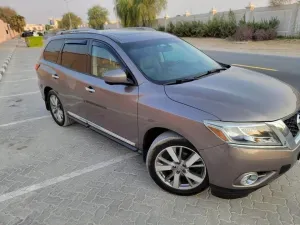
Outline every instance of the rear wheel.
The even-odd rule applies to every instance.
[[[160,187],[169,192],[180,195],[193,195],[199,193],[207,188],[209,184],[207,170],[204,161],[200,155],[188,141],[182,137],[170,132],[166,132],[158,137],[154,142],[150,148],[147,157],[147,167],[150,174],[153,179]]]
[[[52,90],[48,93],[47,100],[49,102],[50,110],[51,114],[55,122],[60,126],[67,126],[71,124],[72,124],[73,121],[70,119],[65,111],[61,102],[56,92]]]

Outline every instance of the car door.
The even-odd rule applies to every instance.
[[[64,43],[64,39],[56,39],[49,42],[44,51],[43,56],[39,62],[38,72],[39,78],[42,81],[40,85],[41,90],[44,91],[45,86],[47,86],[51,88],[56,91],[59,95],[65,90],[65,86],[63,74],[60,80],[58,75],[59,69],[59,55]]]
[[[113,48],[103,42],[94,41],[91,46],[90,51],[90,71],[91,75],[86,80],[87,86],[85,87],[86,91],[85,99],[86,117],[90,124],[90,125],[95,127],[99,130],[112,136],[132,146],[136,146],[138,141],[137,115],[138,93],[138,86],[130,85],[108,85],[102,78],[104,72],[120,68],[128,72],[127,68]]]
[[[61,52],[61,59],[60,63],[61,65],[57,73],[58,77],[64,77],[65,89],[61,98],[66,111],[72,116],[79,120],[85,122],[85,116],[86,118],[85,109],[84,98],[86,93],[85,88],[86,84],[84,79],[88,76],[87,73],[88,51],[88,40],[84,39],[66,39],[64,46]]]

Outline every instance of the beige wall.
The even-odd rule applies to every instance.
[[[0,43],[2,42],[10,39],[10,35],[8,29],[6,22],[5,24],[1,19],[0,22]]]
[[[276,32],[280,35],[296,35],[300,33],[300,0],[299,3],[274,7],[258,7],[253,9],[255,10],[250,10],[250,7],[245,7],[244,9],[236,10],[232,10],[235,14],[238,21],[245,16],[246,21],[251,21],[256,20],[254,21],[268,20],[274,17],[280,19],[280,24]],[[183,16],[167,18],[167,22],[164,18],[157,19],[157,26],[164,26],[170,22],[175,23],[183,21],[200,21],[205,22],[214,17],[211,11],[210,13],[202,14],[191,15],[187,17]],[[228,11],[226,12],[219,12],[215,15],[224,15],[225,17],[228,15]]]
[[[15,32],[7,27],[9,26],[1,20],[0,21],[0,43],[10,39],[13,38],[18,35],[17,32]]]

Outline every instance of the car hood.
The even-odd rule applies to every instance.
[[[165,90],[168,97],[175,101],[207,112],[214,115],[223,121],[238,121],[242,122],[259,121],[274,121],[285,117],[296,112],[299,107],[300,99],[299,92],[287,84],[269,76],[256,72],[236,67],[232,67],[227,70],[190,82],[174,85],[166,85]]]

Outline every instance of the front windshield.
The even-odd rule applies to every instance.
[[[152,80],[160,83],[164,83],[180,79],[191,78],[205,73],[210,70],[222,68],[219,64],[191,45],[177,38],[165,38],[163,39],[157,39],[148,41],[144,41],[122,44],[123,48],[136,65],[146,76]]]

